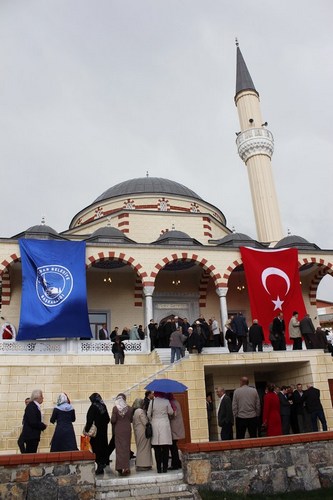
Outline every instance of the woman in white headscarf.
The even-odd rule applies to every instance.
[[[73,425],[76,418],[75,416],[75,412],[66,393],[60,393],[49,422],[57,424],[51,441],[51,447],[50,451],[52,452],[73,451],[78,450]]]
[[[126,394],[120,393],[116,398],[114,407],[112,411],[111,422],[113,425],[115,437],[116,462],[115,467],[120,476],[126,475],[130,474],[130,454],[131,432],[131,424],[133,416],[133,409],[126,403]]]

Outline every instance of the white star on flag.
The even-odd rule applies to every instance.
[[[284,303],[283,299],[282,301],[278,295],[276,300],[272,300],[273,304],[275,305],[274,310],[275,311],[276,309],[280,309],[282,312],[282,304]]]

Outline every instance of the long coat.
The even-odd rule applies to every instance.
[[[148,418],[145,411],[139,408],[134,411],[133,418],[133,428],[136,446],[136,467],[152,467],[151,439],[146,439],[145,432],[145,427],[148,422]]]
[[[92,449],[96,456],[96,464],[106,464],[108,460],[108,441],[107,430],[110,419],[108,412],[101,413],[95,404],[91,404],[87,412],[85,430],[87,432],[89,432],[91,426],[94,422],[97,428],[97,432],[96,437],[91,437],[90,442]]]
[[[151,442],[152,446],[157,445],[172,445],[172,436],[170,422],[169,416],[170,417],[174,416],[174,412],[169,401],[164,398],[156,397],[150,402],[148,410],[147,415],[152,424],[153,432],[153,436]]]
[[[112,412],[111,418],[111,422],[113,426],[115,437],[116,461],[115,467],[117,471],[130,468],[130,454],[131,432],[131,424],[133,416],[133,409],[129,406],[125,415],[121,416],[116,406],[114,406]]]
[[[267,426],[267,436],[273,436],[282,435],[282,427],[280,409],[280,400],[278,396],[275,392],[269,392],[264,396],[263,407],[263,421]]]
[[[50,451],[52,452],[73,451],[78,450],[75,434],[72,422],[74,422],[76,418],[74,409],[68,411],[64,411],[54,407],[50,421],[52,424],[56,423],[56,427],[51,441],[51,447]]]
[[[171,417],[170,422],[172,437],[173,440],[177,440],[184,439],[185,437],[185,430],[180,403],[176,400],[172,401],[176,407],[176,409],[173,417]]]

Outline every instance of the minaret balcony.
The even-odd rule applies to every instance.
[[[272,133],[268,129],[264,128],[253,128],[245,130],[238,135],[236,141],[237,146],[238,150],[238,154],[245,163],[253,156],[258,155],[267,155],[271,160],[274,150],[274,139]]]

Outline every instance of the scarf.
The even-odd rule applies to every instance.
[[[89,398],[92,404],[97,407],[97,408],[101,414],[103,414],[108,411],[107,410],[106,406],[99,393],[93,393]]]
[[[60,393],[58,397],[57,402],[55,407],[62,411],[71,411],[73,408],[66,393]]]
[[[124,417],[127,412],[129,408],[123,396],[124,395],[118,395],[115,401],[115,405],[117,408],[118,412],[121,417]]]

